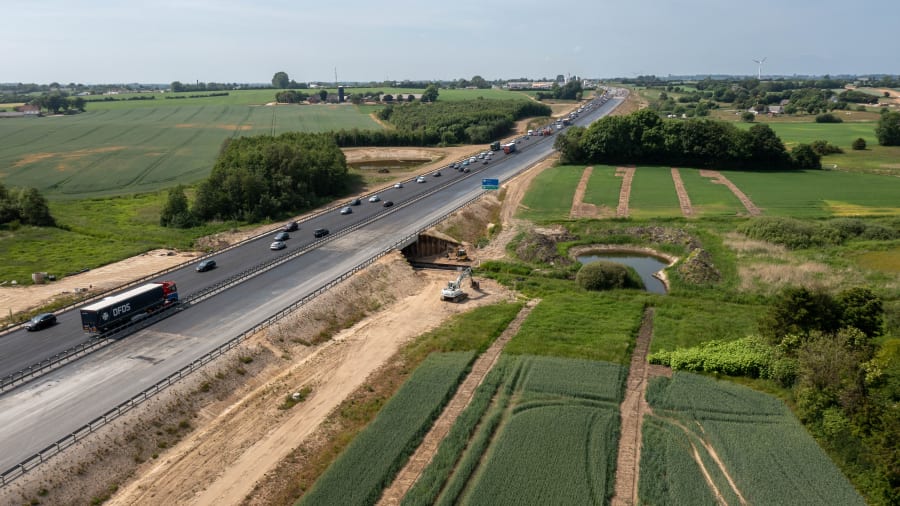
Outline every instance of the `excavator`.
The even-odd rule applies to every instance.
[[[472,276],[472,272],[471,268],[467,267],[465,268],[459,268],[459,274],[456,280],[452,281],[449,281],[447,287],[442,289],[441,294],[441,301],[460,302],[467,298],[468,294],[462,290],[462,283],[467,277],[470,281],[471,288],[478,290],[479,284]]]

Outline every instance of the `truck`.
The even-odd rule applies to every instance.
[[[541,131],[543,136],[548,136],[553,134],[553,131],[551,127],[547,126]]]
[[[99,334],[144,317],[161,310],[176,306],[179,300],[175,281],[161,281],[148,283],[113,296],[107,297],[81,308],[80,312],[84,331],[91,334]]]
[[[490,144],[490,151],[499,151],[500,149],[501,144],[499,141],[495,141]]]
[[[516,146],[515,142],[510,142],[512,143],[504,144],[502,147],[505,154],[508,154],[516,152]]]

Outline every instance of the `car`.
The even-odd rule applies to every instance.
[[[437,171],[432,174],[433,177],[439,177],[441,176],[441,172],[439,171]]]
[[[484,159],[482,163],[483,164],[485,165],[489,163],[489,160],[488,159]]]
[[[290,239],[290,237],[289,233],[285,232],[280,232],[274,236],[274,240],[277,241],[285,241],[289,239]]]
[[[346,206],[346,207],[341,208],[340,213],[341,215],[345,215],[352,214],[352,209],[350,206]]]
[[[216,261],[212,259],[207,259],[198,263],[196,267],[196,272],[203,272],[211,270],[217,267]]]
[[[471,157],[467,160],[471,163],[469,164],[473,164],[477,162],[477,158],[475,157]]]
[[[29,331],[36,331],[57,324],[57,319],[54,313],[43,313],[37,315],[25,323],[25,328]]]
[[[388,200],[383,203],[383,207],[390,207],[394,205],[394,204],[392,201]]]
[[[284,232],[288,232],[295,231],[299,229],[299,224],[295,221],[291,221],[283,226],[282,229]]]
[[[354,199],[352,199],[349,203],[350,206],[357,206],[361,204],[361,203],[360,199],[356,198]]]
[[[367,200],[370,202],[375,203],[373,202],[378,202],[381,200],[379,196],[377,195],[373,195]]]
[[[424,183],[426,182],[426,178],[422,176],[418,176],[416,180],[417,183]]]
[[[270,244],[270,250],[280,250],[286,248],[286,244],[282,241],[275,241]]]
[[[396,183],[395,185],[394,183],[394,188],[404,188],[404,185],[401,183]]]
[[[462,162],[462,166],[467,166],[471,163],[467,160],[466,160]]]
[[[464,173],[469,173],[470,171],[469,167],[465,167],[463,170]]]
[[[329,234],[330,233],[328,229],[324,228],[319,228],[314,230],[314,237],[316,238],[320,238],[325,236]]]

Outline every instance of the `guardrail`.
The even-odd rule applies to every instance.
[[[8,485],[27,472],[32,470],[102,427],[128,412],[142,403],[238,345],[246,339],[263,329],[269,327],[297,309],[371,264],[421,233],[446,219],[450,214],[471,204],[487,193],[483,191],[455,208],[445,215],[435,219],[420,227],[416,231],[395,242],[372,257],[359,264],[288,306],[283,308],[273,315],[167,377],[48,446],[42,450],[0,474],[0,487]],[[156,319],[145,319],[146,326],[155,323]],[[158,316],[170,315],[174,311],[165,311]],[[110,337],[103,340],[108,342]]]
[[[0,474],[0,487],[4,487],[23,475],[39,466],[51,458],[154,396],[235,347],[257,332],[272,325],[316,297],[373,263],[399,246],[413,239],[424,231],[447,219],[450,214],[470,205],[489,192],[482,191],[445,214],[427,223],[370,258],[364,261],[264,320],[155,384],[98,417]],[[158,321],[155,317],[141,320],[146,326]],[[391,213],[383,213],[359,224],[367,223]],[[167,317],[176,311],[164,311],[158,319]],[[338,237],[356,228],[351,227],[335,235]],[[415,199],[399,207],[404,207],[420,199]],[[326,241],[324,239],[313,243],[310,247]],[[506,181],[529,168],[525,167]],[[433,192],[429,192],[420,196],[423,198]],[[281,259],[287,262],[292,257]],[[208,296],[203,294],[197,298]]]

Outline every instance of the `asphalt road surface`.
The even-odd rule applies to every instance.
[[[427,183],[404,182],[404,188],[391,188],[377,192],[382,200],[392,200],[396,206],[384,209],[382,202],[370,203],[366,195],[349,216],[338,213],[343,204],[301,223],[301,229],[291,233],[287,250],[269,251],[275,231],[214,256],[219,268],[203,273],[196,273],[193,262],[158,279],[175,280],[182,296],[217,283],[266,260],[306,248],[316,241],[312,231],[316,228],[329,228],[332,237],[314,249],[113,343],[103,349],[71,363],[0,396],[0,472],[3,472],[250,328],[346,272],[392,246],[403,237],[419,232],[423,225],[444,216],[461,204],[482,193],[481,178],[507,179],[549,155],[556,136],[523,138],[514,154],[495,153],[490,164],[475,163],[470,174],[442,168],[440,177],[426,176]],[[0,378],[88,339],[81,329],[78,309],[59,314],[59,325],[37,332],[14,331],[0,338]],[[608,113],[623,100],[614,98],[577,118],[574,124],[585,125]],[[345,234],[339,232],[377,216],[381,218]]]

